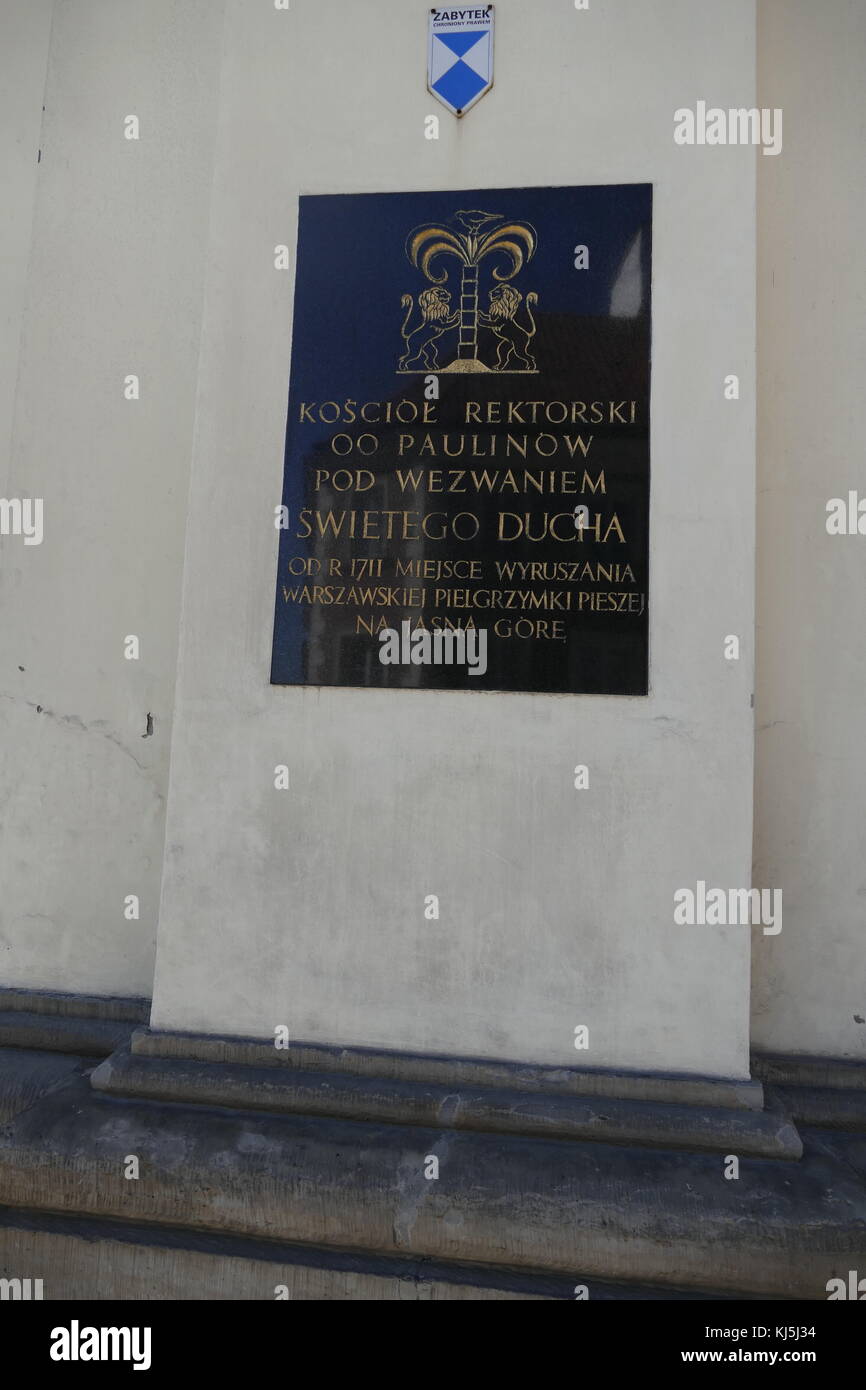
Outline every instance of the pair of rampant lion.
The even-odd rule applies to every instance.
[[[531,306],[537,303],[538,296],[533,291],[525,297],[529,328],[518,322],[516,314],[523,297],[512,285],[498,285],[489,291],[489,313],[478,313],[478,323],[492,330],[497,339],[495,371],[513,370],[535,372],[537,368],[535,359],[528,350],[536,329]],[[412,295],[403,295],[401,305],[407,312],[400,332],[407,347],[399,363],[399,371],[439,370],[437,341],[444,333],[457,327],[460,316],[458,311],[451,311],[451,294],[439,286],[422,290],[417,297],[422,320],[413,330],[408,329],[413,311]]]

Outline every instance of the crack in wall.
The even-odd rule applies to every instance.
[[[0,692],[0,698],[17,703],[22,703],[38,714],[43,715],[59,724],[101,737],[112,743],[131,759],[141,772],[147,774],[152,770],[139,761],[131,750],[122,740],[120,736],[106,727],[106,721],[98,720],[89,725],[78,715],[68,715],[60,714],[42,705],[27,700],[21,701],[19,697]],[[147,737],[153,734],[153,716],[148,712],[147,719],[147,732],[140,737]],[[164,795],[155,788],[159,800],[164,800]]]

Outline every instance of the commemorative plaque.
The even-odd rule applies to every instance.
[[[648,687],[649,398],[652,189],[648,184],[301,197],[300,201],[292,354],[282,502],[276,509],[279,543],[271,683],[643,695]]]

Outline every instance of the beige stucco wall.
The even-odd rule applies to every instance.
[[[213,226],[208,227],[224,8],[214,1],[3,0],[4,45],[13,49],[0,126],[6,197],[0,222],[0,414],[6,494],[45,496],[46,540],[38,549],[0,541],[3,592],[0,976],[4,983],[129,994],[150,992],[203,285],[207,271],[208,308],[195,486],[203,512],[190,530],[189,639],[159,1009],[163,1023],[251,1030],[283,1015],[309,1036],[558,1055],[564,1021],[599,1021],[603,1060],[742,1071],[747,990],[739,944],[685,941],[664,919],[672,888],[696,881],[740,882],[748,827],[749,660],[716,666],[720,634],[749,630],[750,152],[673,149],[671,110],[698,100],[749,104],[754,61],[750,9],[674,0],[660,7],[500,4],[495,91],[437,144],[424,141],[419,24],[404,5],[294,4],[287,14],[236,2],[230,10]],[[271,691],[266,682],[275,537],[258,527],[279,483],[292,286],[269,268],[273,243],[294,238],[294,198],[301,191],[649,179],[656,184],[653,466],[653,701],[485,696],[470,714],[455,696],[426,696],[421,720],[407,717],[400,694]],[[862,259],[864,7],[855,0],[759,0],[759,104],[785,107],[784,154],[757,160],[760,216],[757,763],[754,883],[784,889],[782,936],[754,935],[754,1037],[761,1047],[862,1057],[862,740],[861,539],[825,535],[825,501],[861,484],[857,402],[864,371]],[[412,905],[443,878],[460,903],[447,933],[427,942]],[[456,755],[431,779],[423,731],[462,719],[472,778]],[[268,767],[287,760],[305,796],[278,809],[266,798]],[[383,15],[390,21],[387,75],[355,60]],[[594,768],[592,802],[578,808],[565,771],[580,759]],[[546,59],[543,97],[525,93],[524,56],[540,43]],[[719,404],[718,379],[739,368],[742,405]],[[123,402],[125,372],[141,373],[143,400]],[[143,637],[142,662],[122,661],[125,633]],[[142,117],[142,141],[121,139],[126,113]],[[141,895],[141,922],[123,921],[123,897]],[[341,994],[342,969],[364,984],[349,1000]],[[318,995],[307,974],[323,952],[326,964]],[[529,840],[519,804],[540,808]],[[227,489],[222,512],[207,492],[218,477]],[[203,967],[215,929],[228,943]],[[509,995],[508,980],[529,970],[528,987]],[[235,987],[213,980],[232,968],[242,958]]]
[[[48,39],[43,5],[4,5],[2,70],[20,74],[21,89],[4,97],[22,131],[12,191],[17,224],[26,223],[36,151],[33,111],[45,102],[20,354],[14,328],[0,358],[0,424],[13,375],[17,383],[7,495],[44,499],[44,542],[27,548],[14,536],[0,539],[2,602],[0,733],[0,981],[12,985],[130,995],[150,993],[161,866],[184,533],[192,435],[222,12],[216,0],[62,0],[54,8],[46,83],[40,45]],[[141,400],[124,400],[124,377],[139,374]],[[140,637],[141,660],[124,660],[125,635]],[[140,141],[123,138],[126,115],[140,117]],[[124,920],[124,899],[140,896],[140,921]],[[20,268],[21,226],[8,234]],[[150,712],[154,732],[144,739]]]
[[[495,89],[458,125],[442,110],[442,139],[425,141],[424,12],[397,0],[292,5],[290,12],[229,0],[227,16],[182,618],[182,637],[153,1019],[155,1026],[267,1036],[282,1022],[299,1038],[410,1049],[739,1075],[748,1073],[749,929],[676,926],[673,891],[698,881],[745,887],[750,875],[752,770],[754,150],[679,148],[673,141],[673,111],[704,96],[747,107],[754,99],[754,3],[626,0],[580,12],[558,0],[498,4]],[[460,188],[652,180],[655,186],[650,699],[277,688],[268,686],[276,540],[271,511],[280,494],[293,279],[273,269],[273,246],[294,243],[298,192]],[[723,378],[735,370],[745,387],[742,403],[724,401]],[[722,642],[732,632],[743,638],[741,661],[725,662]],[[592,789],[574,792],[573,767],[588,762]],[[290,765],[291,792],[274,791],[275,764]],[[441,920],[424,920],[424,895],[440,894]],[[574,1052],[574,1026],[590,1026],[590,1052]]]
[[[866,687],[866,536],[830,537],[826,532],[826,502],[854,490],[866,497],[862,409],[866,376],[866,279],[862,241],[866,215],[863,148],[866,141],[866,8],[861,0],[759,0],[759,101],[784,108],[785,149],[780,158],[759,160],[758,346],[759,350],[758,595],[755,881],[783,888],[785,926],[780,936],[756,941],[753,980],[755,1045],[766,1050],[862,1058],[866,1055],[866,742],[862,733]]]
[[[0,0],[0,30],[6,58],[0,90],[0,168],[4,192],[0,202],[0,487],[5,488],[8,467],[23,315],[26,295],[38,168],[39,144],[53,4],[53,0]]]

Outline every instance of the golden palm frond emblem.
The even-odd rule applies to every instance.
[[[401,297],[405,314],[402,332],[405,348],[397,371],[404,372],[538,371],[528,346],[537,329],[530,307],[538,301],[535,293],[526,295],[527,327],[515,317],[523,295],[508,283],[534,255],[538,237],[530,222],[506,222],[502,216],[477,210],[460,210],[454,215],[451,227],[430,223],[415,228],[406,240],[406,256],[432,285],[417,296],[421,322],[410,328],[415,306],[411,294]],[[459,308],[452,310],[450,292],[444,288],[448,270],[439,263],[442,256],[455,256],[461,267]],[[479,309],[479,267],[486,257],[497,257],[492,269],[493,288],[489,293],[488,313]],[[456,358],[446,366],[439,365],[437,342],[446,332],[460,328]],[[496,360],[489,366],[478,357],[478,325],[492,329],[496,340]]]

